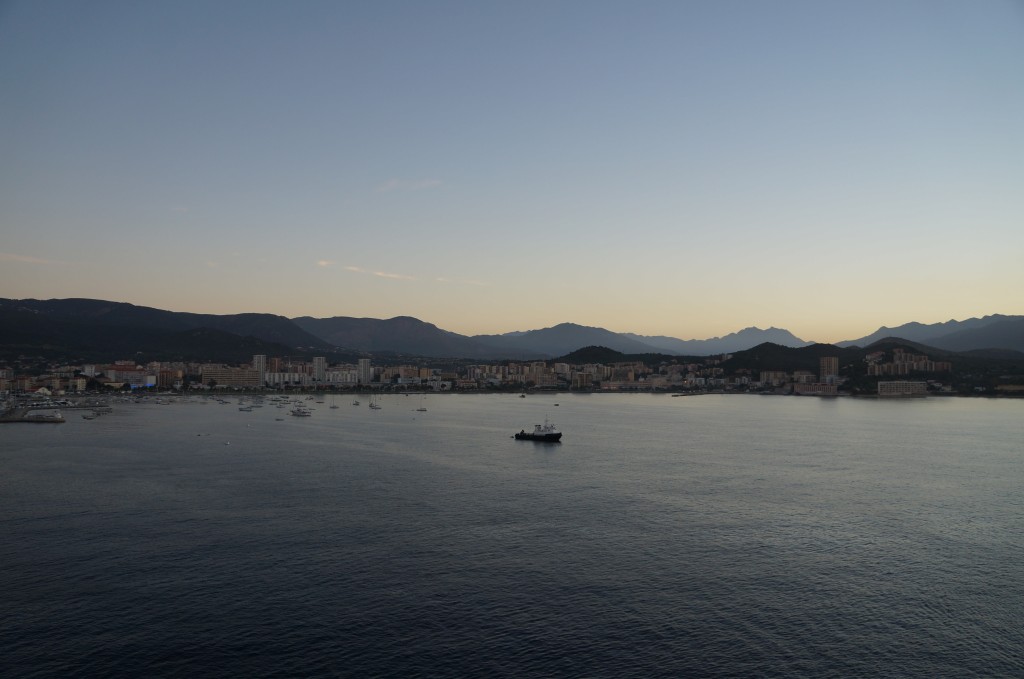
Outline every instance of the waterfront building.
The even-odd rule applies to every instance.
[[[253,368],[241,368],[229,367],[217,364],[203,364],[200,371],[200,379],[203,384],[209,384],[211,380],[218,386],[241,387],[257,387],[262,386],[262,379]]]
[[[838,396],[838,388],[836,384],[830,383],[816,383],[806,384],[800,383],[794,384],[794,393],[799,395]]]
[[[326,374],[326,383],[332,385],[345,385],[350,386],[358,384],[358,372],[355,367],[345,366],[339,366],[332,370],[329,370]]]
[[[306,387],[311,385],[311,377],[303,372],[287,371],[289,372],[269,372],[265,374],[265,383],[272,387]]]
[[[419,379],[419,371],[416,366],[406,365],[389,367],[383,371],[382,376],[386,380],[390,381],[396,378],[400,379],[404,383]]]
[[[877,387],[879,397],[887,397],[922,396],[927,395],[927,383],[923,381],[879,381]]]
[[[611,381],[616,382],[630,382],[635,381],[636,374],[631,365],[617,364],[612,370]]]
[[[575,389],[584,389],[592,387],[596,379],[594,373],[584,372],[576,372],[572,374],[572,379],[571,386]]]
[[[179,370],[165,369],[161,369],[157,372],[156,379],[156,383],[159,388],[168,389],[181,382],[184,376],[183,371]]]
[[[115,382],[126,383],[134,387],[151,387],[156,385],[157,381],[157,376],[149,373],[146,369],[140,368],[136,368],[134,364],[130,364],[123,362],[119,362],[113,367],[108,367],[104,369],[104,376],[109,380]]]
[[[759,376],[761,384],[767,386],[780,386],[789,381],[789,375],[784,371],[761,371]]]

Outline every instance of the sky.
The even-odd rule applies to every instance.
[[[0,298],[101,298],[177,311],[387,318],[406,314],[462,334],[504,333],[571,322],[623,332],[702,339],[753,326],[786,328],[805,340],[831,342],[861,337],[882,326],[1024,312],[1024,3],[1013,0],[824,0],[415,2],[73,1],[0,1]]]

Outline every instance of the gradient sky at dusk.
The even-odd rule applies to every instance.
[[[387,318],[408,314],[467,335],[533,329],[568,321],[626,332],[704,339],[753,325],[786,327],[804,339],[836,342],[909,321],[933,322],[997,313],[1024,314],[1024,4],[1012,0],[627,2],[62,2],[34,1],[0,3],[0,297],[96,297],[180,311]]]

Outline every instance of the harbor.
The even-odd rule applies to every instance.
[[[59,409],[49,407],[45,408],[13,408],[0,415],[0,423],[61,423],[65,422],[65,418]]]
[[[93,419],[99,415],[112,413],[112,408],[108,402],[95,399],[88,399],[75,401],[69,400],[35,402],[22,400],[4,403],[0,403],[0,423],[45,423],[58,424],[66,421],[63,411],[67,410],[88,411],[82,416],[87,419]]]

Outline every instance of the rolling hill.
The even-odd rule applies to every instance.
[[[545,358],[567,354],[582,347],[591,346],[602,346],[627,354],[658,353],[657,348],[624,335],[612,332],[607,329],[584,326],[572,323],[563,323],[549,328],[498,335],[475,335],[473,339],[493,349],[508,347],[518,350],[521,354]]]
[[[482,343],[471,338],[444,330],[415,318],[403,316],[384,320],[368,318],[335,317],[320,319],[309,317],[300,317],[292,320],[298,327],[333,346],[368,352],[388,352],[438,358],[522,358],[522,354],[518,349]]]
[[[208,328],[243,337],[252,337],[266,342],[282,344],[290,347],[328,350],[331,345],[303,330],[287,318],[270,314],[250,313],[222,315],[175,312],[123,303],[89,299],[29,300],[0,299],[0,309],[28,312],[54,320],[80,323],[86,326],[114,328],[143,328],[154,331],[182,331]]]

